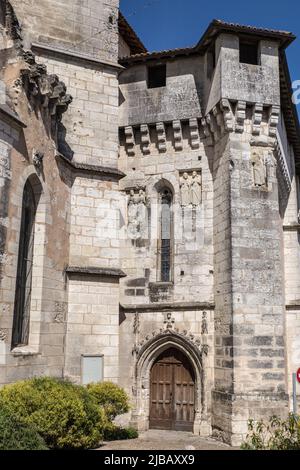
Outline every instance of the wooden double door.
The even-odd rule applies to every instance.
[[[178,350],[172,348],[161,354],[153,366],[151,372],[150,407],[150,428],[155,429],[163,429],[183,431],[193,431],[193,427],[195,412],[195,378],[193,370],[189,361],[185,355]]]

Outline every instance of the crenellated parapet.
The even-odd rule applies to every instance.
[[[263,105],[262,103],[248,103],[244,101],[231,101],[227,99],[221,99],[219,103],[212,108],[210,112],[203,116],[191,118],[188,120],[176,120],[172,121],[138,125],[121,128],[121,136],[123,136],[124,145],[128,156],[133,157],[138,154],[149,155],[155,148],[156,153],[165,153],[168,148],[172,148],[174,152],[179,152],[188,148],[194,150],[199,149],[201,142],[205,146],[212,146],[217,142],[225,135],[231,133],[240,134],[247,133],[250,141],[252,136],[257,137],[262,137],[264,141],[264,146],[268,146],[274,148],[276,137],[276,132],[280,115],[280,106]]]
[[[251,136],[264,136],[268,145],[273,146],[280,115],[280,106],[265,106],[261,103],[248,103],[244,101],[240,101],[234,102],[227,99],[222,99],[205,117],[201,119],[201,125],[204,135],[208,140],[207,144],[212,145],[216,142],[226,133],[233,132],[237,134],[242,134],[245,132]]]
[[[120,129],[121,140],[129,157],[134,157],[140,153],[145,156],[151,154],[154,145],[159,154],[166,153],[168,147],[172,147],[175,152],[179,152],[188,147],[193,150],[200,149],[200,138],[201,120],[197,118],[192,118],[188,120],[177,120],[165,122],[162,121],[150,124],[144,124],[133,126],[127,126]]]

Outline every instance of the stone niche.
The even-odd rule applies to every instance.
[[[276,167],[276,161],[274,157],[272,152],[269,148],[257,147],[253,146],[251,149],[251,157],[250,161],[251,167],[252,187],[258,190],[267,191],[272,191],[272,184],[275,177]]]
[[[197,207],[201,205],[202,201],[202,174],[201,170],[197,169],[198,170],[188,170],[179,172],[180,179],[180,183],[181,205],[183,207]]]
[[[128,238],[134,242],[136,242],[149,239],[149,202],[146,193],[145,187],[140,187],[136,188],[126,188],[127,200],[127,232]]]

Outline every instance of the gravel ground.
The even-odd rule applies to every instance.
[[[180,450],[238,450],[227,445],[210,438],[201,438],[190,433],[185,432],[167,431],[151,430],[140,434],[138,439],[123,441],[113,441],[108,443],[104,443],[102,447],[98,450]]]

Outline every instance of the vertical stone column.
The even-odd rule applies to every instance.
[[[285,307],[283,269],[282,228],[279,212],[278,189],[275,174],[273,149],[269,147],[261,147],[258,139],[254,147],[252,135],[245,130],[243,134],[231,133],[215,146],[215,240],[215,266],[216,332],[215,357],[216,362],[213,413],[213,427],[222,432],[225,439],[233,444],[240,443],[247,430],[247,422],[248,418],[261,419],[273,414],[281,415],[286,413],[284,349],[284,317]],[[254,155],[260,155],[262,182],[255,168]]]
[[[279,207],[275,152],[276,129],[280,112],[280,99],[278,45],[274,41],[259,40],[257,65],[240,62],[239,45],[242,39],[233,34],[221,34],[216,41],[216,67],[208,101],[208,112],[205,121],[213,142],[212,152],[214,187],[215,309],[215,387],[213,392],[212,425],[215,434],[232,444],[239,445],[247,433],[247,420],[265,418],[273,414],[281,415],[286,413],[285,376],[284,320],[285,302],[283,284],[283,238]]]

